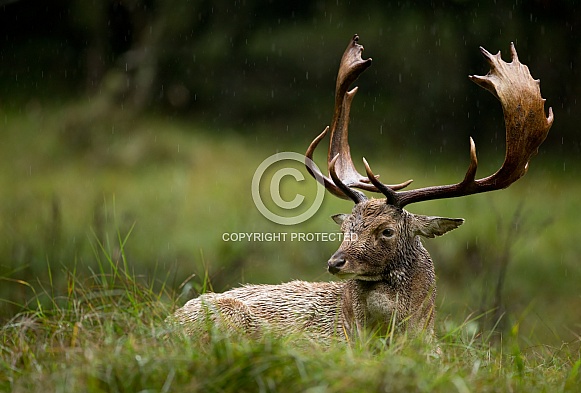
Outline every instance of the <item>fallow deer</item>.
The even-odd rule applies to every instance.
[[[412,180],[396,185],[387,185],[380,182],[363,158],[367,177],[358,173],[351,159],[348,138],[349,111],[358,87],[349,90],[350,85],[371,65],[371,59],[362,59],[363,48],[354,35],[341,59],[336,85],[333,121],[309,146],[306,153],[307,168],[313,177],[322,182],[331,194],[344,199],[351,199],[355,204],[350,214],[340,214],[333,217],[341,226],[345,239],[327,263],[329,273],[346,280],[314,283],[295,281],[279,285],[248,285],[222,293],[207,293],[189,301],[173,315],[173,319],[190,333],[198,331],[208,322],[228,330],[236,330],[258,335],[266,330],[281,334],[300,332],[319,337],[351,340],[368,329],[386,332],[391,328],[416,332],[425,331],[429,337],[433,332],[436,290],[434,266],[430,256],[423,246],[420,237],[431,238],[442,235],[462,224],[464,220],[412,214],[403,208],[409,204],[429,200],[458,197],[506,188],[525,174],[530,160],[546,137],[553,121],[552,109],[546,117],[539,81],[532,78],[527,66],[520,63],[514,45],[510,47],[512,61],[508,64],[501,59],[500,52],[494,56],[484,49],[480,49],[491,68],[486,76],[469,76],[472,81],[491,92],[502,104],[506,128],[506,153],[503,165],[495,174],[476,180],[477,160],[474,141],[470,137],[470,163],[464,179],[456,184],[400,191],[410,184]],[[324,176],[311,162],[315,148],[330,130],[330,143],[327,162],[330,176]],[[383,194],[385,198],[372,200],[355,188]]]

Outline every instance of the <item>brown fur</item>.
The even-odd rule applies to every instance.
[[[201,332],[210,324],[228,331],[240,331],[258,336],[267,330],[280,335],[294,333],[306,333],[315,337],[347,339],[354,338],[370,328],[386,334],[391,327],[401,330],[433,332],[436,289],[434,267],[431,259],[418,237],[432,237],[441,235],[461,225],[464,220],[415,215],[404,210],[387,204],[385,200],[373,199],[355,205],[351,214],[334,216],[335,221],[339,222],[346,239],[328,262],[329,271],[345,281],[313,283],[295,281],[279,285],[248,285],[219,294],[209,293],[189,301],[175,313],[172,319],[189,333]]]

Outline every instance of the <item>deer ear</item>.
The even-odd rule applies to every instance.
[[[415,215],[413,225],[414,234],[429,238],[433,238],[436,236],[440,236],[458,227],[464,223],[464,219],[456,219],[440,217],[434,217],[418,215]]]
[[[343,221],[348,217],[348,214],[336,214],[332,216],[331,217],[335,223],[339,224],[337,225],[342,225]]]

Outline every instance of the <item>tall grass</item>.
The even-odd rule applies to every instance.
[[[68,292],[62,296],[54,296],[51,288],[43,288],[36,296],[51,299],[49,306],[41,306],[41,301],[31,303],[0,328],[0,387],[2,391],[25,392],[57,391],[116,392],[156,391],[245,392],[271,392],[416,391],[420,392],[577,391],[581,379],[579,372],[581,360],[578,347],[565,344],[558,348],[544,347],[521,348],[518,343],[518,328],[514,326],[505,346],[490,345],[490,334],[474,328],[479,316],[442,329],[439,341],[431,344],[404,336],[388,337],[373,336],[350,343],[321,344],[302,336],[280,337],[266,336],[255,341],[243,336],[227,336],[211,329],[209,338],[188,337],[164,324],[164,318],[169,314],[174,296],[162,285],[160,290],[154,290],[155,285],[131,274],[123,256],[128,236],[119,236],[119,260],[104,247],[97,253],[100,269],[88,278],[78,277],[74,271],[68,271]]]

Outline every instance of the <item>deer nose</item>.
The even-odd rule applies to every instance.
[[[337,274],[342,268],[345,265],[346,261],[345,257],[343,253],[336,253],[329,259],[328,264],[328,271],[332,274]]]

